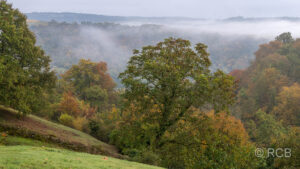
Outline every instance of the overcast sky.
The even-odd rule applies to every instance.
[[[67,12],[88,13],[109,15],[122,16],[180,16],[200,18],[224,18],[236,16],[255,17],[274,17],[285,16],[300,17],[300,0],[6,0],[11,3],[13,3],[14,8],[18,8],[23,12]]]

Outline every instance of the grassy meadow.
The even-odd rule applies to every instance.
[[[48,169],[91,169],[95,168],[100,169],[112,169],[110,168],[119,169],[156,169],[160,168],[152,166],[118,159],[99,155],[95,155],[84,153],[75,152],[63,149],[51,148],[47,147],[29,146],[0,146],[0,169],[41,169],[39,168]]]

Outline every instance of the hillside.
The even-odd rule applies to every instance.
[[[107,63],[108,71],[115,81],[119,83],[118,74],[124,70],[129,59],[132,54],[133,49],[141,49],[143,46],[152,45],[168,37],[178,37],[190,40],[194,44],[201,42],[207,44],[212,64],[212,70],[222,69],[227,72],[237,69],[243,69],[247,67],[250,62],[254,57],[253,54],[257,49],[260,44],[266,42],[266,38],[243,35],[235,35],[235,36],[204,31],[197,27],[190,29],[173,27],[169,25],[152,24],[148,24],[137,26],[132,26],[114,23],[81,23],[81,24],[57,22],[53,22],[29,23],[30,29],[36,35],[37,45],[41,46],[47,55],[51,56],[51,67],[59,74],[70,68],[73,64],[77,64],[80,59],[89,59],[93,61],[103,61]]]
[[[98,155],[93,155],[85,153],[79,153],[61,149],[49,148],[43,147],[21,146],[0,146],[0,168],[41,168],[46,169],[61,168],[84,169],[91,169],[96,168],[107,169],[111,168],[118,169],[154,169],[159,167],[136,163]]]
[[[73,168],[83,169],[100,168],[145,169],[160,168],[152,166],[118,159],[116,158],[124,158],[124,156],[120,155],[115,147],[107,144],[96,139],[89,135],[68,127],[48,121],[33,115],[19,118],[14,110],[0,106],[0,168],[42,168],[46,169],[55,168]],[[102,154],[100,155],[91,155],[93,154]],[[81,152],[88,152],[86,153],[79,153]]]
[[[61,22],[67,22],[71,23],[76,22],[93,22],[97,23],[98,22],[123,22],[134,21],[155,22],[176,21],[181,20],[181,21],[198,20],[203,20],[198,18],[176,17],[148,17],[128,16],[117,16],[101,15],[93,14],[79,13],[63,12],[59,13],[55,12],[34,12],[32,13],[26,13],[26,16],[30,19],[44,21],[48,22],[52,20],[55,20]]]
[[[29,115],[20,119],[16,115],[16,111],[0,106],[0,132],[6,132],[8,135],[25,137],[26,138],[30,138],[44,142],[51,143],[57,146],[77,151],[86,152],[96,154],[101,154],[120,158],[121,156],[117,151],[115,147],[107,144],[96,139],[89,135],[74,129],[58,124],[51,122],[33,115]]]
[[[68,23],[77,22],[96,22],[94,23],[101,22],[129,22],[127,21],[135,22],[139,21],[140,22],[159,22],[163,23],[167,21],[171,21],[175,22],[182,21],[201,21],[210,20],[208,19],[189,17],[149,17],[127,16],[114,16],[94,14],[83,13],[61,12],[33,12],[31,13],[26,13],[26,16],[30,19],[48,22],[52,20],[55,20],[61,22],[70,22]],[[278,21],[276,20],[283,21],[281,20],[286,21],[299,22],[300,18],[298,17],[248,17],[236,16],[238,17],[233,17],[222,19],[219,20],[227,22],[229,21],[240,22],[257,22]]]

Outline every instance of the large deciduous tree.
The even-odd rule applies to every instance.
[[[189,113],[191,107],[202,108],[206,106],[213,108],[217,111],[225,110],[233,101],[233,89],[234,83],[232,77],[219,70],[214,73],[210,72],[209,67],[211,63],[208,57],[207,46],[200,43],[195,45],[195,49],[191,48],[191,44],[188,40],[170,38],[153,46],[146,46],[140,51],[136,50],[128,63],[127,69],[119,75],[126,90],[124,96],[126,102],[125,107],[129,108],[134,104],[137,112],[132,112],[144,117],[152,126],[155,126],[155,134],[153,144],[157,149],[163,145],[162,137],[168,129]]]
[[[46,89],[52,88],[55,83],[55,74],[51,71],[49,66],[50,58],[44,54],[44,51],[39,47],[35,46],[36,41],[33,33],[28,28],[26,21],[26,17],[17,10],[12,8],[12,5],[7,3],[6,1],[1,0],[0,3],[0,104],[13,108],[24,113],[29,113],[33,111],[37,111],[41,106],[44,99],[41,99]]]

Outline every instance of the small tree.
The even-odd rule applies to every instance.
[[[26,17],[17,10],[12,8],[12,4],[7,4],[7,2],[2,0],[0,2],[0,104],[11,107],[24,113],[29,113],[33,111],[38,111],[44,100],[42,98],[45,91],[55,86],[55,74],[50,69],[49,62],[50,64],[50,58],[44,54],[44,51],[39,47],[35,46],[36,41],[33,33],[28,28],[26,21]]]
[[[66,72],[62,76],[64,81],[73,88],[75,95],[81,99],[91,104],[91,106],[100,108],[104,107],[107,102],[111,99],[113,94],[115,85],[116,85],[111,77],[107,72],[107,66],[105,62],[100,62],[98,63],[87,60],[81,59],[78,65],[74,65]]]
[[[281,41],[282,43],[286,44],[294,42],[294,40],[290,32],[286,32],[281,34],[275,38],[277,41]]]
[[[287,87],[287,86],[282,88],[281,92],[278,94],[277,99],[277,106],[275,106],[272,112],[278,120],[282,120],[285,125],[300,126],[300,112],[299,114],[300,106],[300,85],[297,83],[295,83],[291,86]]]
[[[189,112],[190,108],[195,107],[203,108],[203,106],[208,105],[213,106],[217,112],[226,109],[233,101],[233,87],[234,83],[232,77],[225,74],[219,70],[214,73],[210,72],[209,67],[211,63],[208,57],[207,47],[204,44],[198,43],[193,50],[189,41],[180,39],[170,38],[153,46],[146,46],[140,51],[136,50],[128,63],[127,69],[119,75],[126,90],[124,96],[126,101],[125,108],[133,104],[137,107],[137,112],[146,119],[147,123],[152,123],[155,128],[155,134],[153,143],[154,147],[159,148],[164,144],[161,138],[169,128],[179,121],[181,118]],[[155,112],[152,111],[155,106]]]

